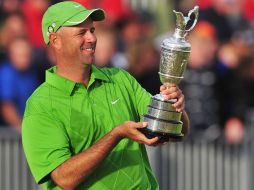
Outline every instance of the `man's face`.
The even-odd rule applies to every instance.
[[[97,39],[94,32],[95,30],[93,23],[91,19],[87,19],[87,20],[80,24],[76,26],[66,27],[62,27],[57,33],[59,34],[61,43],[60,50],[63,57],[67,60],[72,63],[90,64],[94,63],[94,57]]]

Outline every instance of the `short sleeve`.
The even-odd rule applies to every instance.
[[[132,90],[133,93],[132,94],[134,101],[135,102],[137,111],[139,115],[140,116],[144,115],[147,111],[147,107],[149,104],[151,100],[151,94],[144,89],[137,81],[136,79],[127,72],[125,71],[123,71],[130,82],[130,83]]]
[[[137,109],[140,116],[144,115],[147,111],[148,107],[147,107],[149,104],[151,100],[151,94],[149,93],[142,87],[141,86],[135,79],[132,83],[133,89],[135,96],[136,103],[137,105]]]
[[[28,101],[25,114],[22,125],[22,142],[24,150],[28,163],[36,182],[39,183],[43,183],[49,179],[49,174],[56,168],[65,161],[71,157],[71,154],[69,146],[69,141],[66,133],[64,129],[61,125],[59,121],[55,120],[48,112],[38,111],[38,107],[34,107],[33,111],[33,106],[29,105]]]

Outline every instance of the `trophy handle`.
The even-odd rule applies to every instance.
[[[189,32],[193,29],[197,22],[199,14],[199,6],[195,6],[188,14],[188,21],[186,23],[187,26],[187,23],[192,19],[190,18],[193,13],[195,17],[195,19],[191,27],[187,30],[185,31],[188,32]]]

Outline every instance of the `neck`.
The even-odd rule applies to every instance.
[[[82,64],[83,65],[76,65],[76,66],[69,64],[71,65],[66,65],[57,64],[57,68],[56,73],[59,75],[64,77],[68,79],[76,82],[80,82],[84,84],[86,86],[88,85],[90,78],[90,71],[91,67],[90,65],[86,65]]]

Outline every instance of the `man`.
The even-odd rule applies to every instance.
[[[126,72],[116,68],[108,69],[98,69],[93,65],[96,42],[95,29],[92,21],[99,21],[104,19],[104,12],[100,9],[87,10],[79,4],[68,1],[56,4],[50,7],[43,16],[42,26],[44,41],[53,49],[56,59],[56,66],[46,71],[46,82],[41,85],[28,100],[22,126],[22,138],[25,153],[33,175],[37,183],[43,183],[44,189],[94,189],[98,190],[127,189],[158,189],[158,184],[151,170],[144,145],[157,145],[158,137],[151,139],[147,138],[137,129],[147,127],[146,123],[138,122],[145,112],[150,101],[150,94],[140,87],[136,80]],[[183,111],[184,128],[188,128],[188,118],[184,111],[184,96],[176,85],[172,85],[168,88],[161,86],[160,91],[165,95],[165,99],[178,98],[175,106],[178,111]]]

